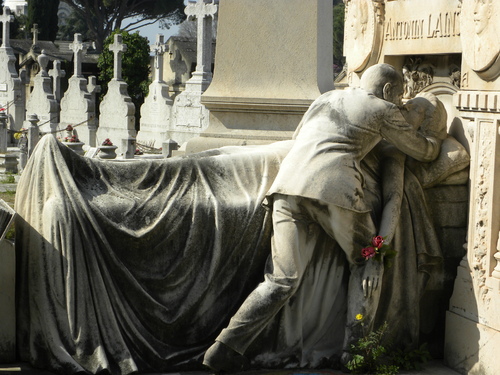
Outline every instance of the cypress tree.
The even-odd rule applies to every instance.
[[[58,29],[58,14],[59,0],[30,0],[28,3],[28,11],[26,27],[29,32],[30,32],[34,24],[38,25],[39,32],[38,38],[41,40],[55,41]]]

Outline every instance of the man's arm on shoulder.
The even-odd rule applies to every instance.
[[[384,138],[395,146],[401,151],[419,161],[424,162],[429,162],[435,160],[439,154],[442,141],[435,137],[429,135],[425,136],[417,132],[405,119],[398,108],[395,106],[388,110],[382,120],[381,133]]]

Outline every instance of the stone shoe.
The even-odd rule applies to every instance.
[[[247,358],[220,342],[216,341],[206,352],[202,363],[217,373],[222,372],[234,372],[243,371],[249,368],[249,362]]]

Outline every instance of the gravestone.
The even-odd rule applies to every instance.
[[[158,34],[155,44],[151,46],[151,50],[154,54],[154,79],[149,88],[149,92],[141,108],[140,132],[138,132],[137,141],[141,144],[145,144],[151,147],[160,148],[163,142],[167,139],[168,129],[170,123],[172,106],[173,102],[170,98],[168,92],[169,88],[163,79],[163,60],[166,47],[163,35]]]
[[[121,144],[123,139],[135,138],[136,134],[135,125],[135,107],[127,92],[127,84],[122,78],[122,54],[127,50],[127,46],[122,43],[122,35],[116,34],[114,38],[114,43],[108,47],[114,54],[114,76],[108,85],[108,90],[100,105],[100,111],[99,126],[97,132],[97,143],[98,145],[106,139],[110,139],[112,143],[118,146],[117,152],[122,153],[126,151]]]
[[[0,47],[0,105],[6,109],[8,117],[10,130],[19,130],[22,126],[25,114],[25,102],[22,84],[15,67],[16,59],[13,50],[10,45],[10,24],[13,20],[9,7],[3,7],[3,13],[0,17],[3,27],[3,33],[2,44]]]
[[[30,96],[26,103],[26,112],[29,114],[36,114],[40,121],[40,130],[47,133],[51,131],[54,135],[58,125],[59,109],[59,105],[53,94],[52,85],[52,81],[47,71],[48,57],[42,49],[42,53],[38,57],[38,63],[40,67],[40,72],[34,77],[34,86]],[[29,127],[29,121],[25,121],[24,124],[25,129]]]
[[[95,110],[95,98],[88,91],[88,82],[83,76],[81,67],[83,54],[87,51],[88,45],[82,42],[82,38],[81,34],[75,34],[73,43],[70,46],[74,53],[74,74],[69,80],[69,85],[61,102],[61,127],[63,128],[71,124],[75,130],[79,140],[92,147],[96,147],[96,134],[97,122]]]
[[[55,99],[59,102],[60,102],[61,98],[61,78],[65,77],[66,76],[66,72],[65,71],[61,69],[61,61],[59,60],[54,60],[53,64],[53,68],[48,72],[49,76],[52,78],[53,94]]]
[[[464,126],[465,133],[471,140],[470,201],[469,207],[467,253],[460,263],[447,316],[446,327],[445,358],[448,365],[461,373],[491,375],[500,373],[500,364],[496,357],[500,343],[500,319],[498,313],[500,309],[500,185],[499,177],[500,155],[500,22],[500,2],[493,0],[478,1],[472,0],[462,0],[461,5],[460,22],[459,22],[462,52],[460,90],[455,94],[453,104],[458,110]]]
[[[212,79],[212,74],[211,70],[212,62],[212,58],[213,20],[217,13],[218,7],[218,0],[211,1],[205,0],[189,1],[185,11],[189,21],[196,21],[197,25],[197,62],[196,69],[193,73],[191,78],[186,82],[185,91],[178,95],[175,99],[173,111],[173,122],[169,133],[170,137],[180,144],[195,136],[197,136],[208,126],[209,114],[208,110],[201,102],[201,96],[211,83]]]
[[[461,142],[471,155],[469,192],[467,186],[437,186],[426,193],[439,234],[445,263],[445,295],[436,303],[436,309],[448,310],[438,322],[445,322],[444,343],[444,363],[463,374],[491,375],[500,373],[500,363],[495,359],[500,342],[500,320],[496,312],[500,309],[500,218],[499,210],[500,185],[497,177],[500,163],[500,78],[500,28],[500,2],[493,0],[395,0],[389,1],[347,0],[344,49],[348,67],[346,82],[352,86],[357,86],[362,73],[370,66],[378,62],[386,62],[398,67],[405,75],[405,98],[412,98],[419,92],[432,92],[444,103],[448,113],[448,132]],[[452,188],[461,193],[449,194]]]
[[[333,89],[332,27],[332,3],[328,1],[276,0],[271,2],[263,0],[235,0],[219,3],[218,26],[214,76],[209,88],[203,93],[201,103],[210,111],[208,127],[199,137],[189,140],[185,150],[189,153],[230,144],[261,144],[290,138],[309,105],[322,93]]]

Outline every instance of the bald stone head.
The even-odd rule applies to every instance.
[[[362,75],[360,83],[361,88],[370,93],[371,93],[379,98],[383,99],[399,106],[402,104],[403,88],[403,79],[401,74],[392,66],[388,64],[378,64],[368,68]]]

